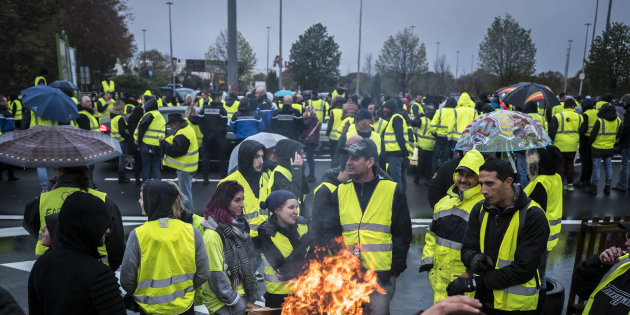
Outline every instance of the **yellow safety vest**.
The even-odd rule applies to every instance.
[[[131,104],[125,104],[125,114],[127,114],[132,113],[135,107],[135,105]]]
[[[58,125],[58,122],[50,120],[45,120],[38,116],[32,111],[31,112],[30,118],[31,118],[29,126],[30,127],[37,125],[48,125],[46,126]]]
[[[598,112],[599,110],[603,105],[608,104],[608,102],[604,101],[598,101],[596,104],[595,108]]]
[[[201,148],[203,140],[203,135],[200,129],[199,125],[194,124],[190,122],[188,118],[185,118],[186,122],[192,127],[195,132],[196,137],[197,139],[198,147]]]
[[[104,98],[100,98],[99,97],[98,102],[100,102],[102,106],[106,106],[105,110],[102,112],[98,111],[98,110],[95,103],[95,109],[96,117],[98,117],[100,119],[110,117],[110,113],[112,105],[113,104],[107,104],[107,102]]]
[[[379,157],[381,154],[381,137],[379,134],[372,130],[369,137],[376,145]],[[347,133],[346,134],[346,139],[347,139],[353,136],[357,136],[358,132],[355,124],[352,124],[348,129]]]
[[[236,100],[235,100],[233,104],[230,106],[229,106],[224,102],[223,101],[223,106],[227,113],[228,120],[231,120],[232,116],[237,112],[240,105],[240,101]]]
[[[140,251],[140,266],[137,272],[137,286],[133,294],[136,301],[145,312],[151,314],[179,314],[189,309],[193,305],[194,295],[193,279],[197,270],[195,259],[196,252],[193,226],[176,219],[161,219],[147,222],[135,229]]]
[[[538,113],[528,113],[528,115],[535,119],[544,129],[546,131],[548,131],[548,126],[546,120],[544,116]]]
[[[335,88],[331,94],[331,100],[334,100],[335,97],[340,96],[345,98],[346,96],[346,92],[342,93],[344,94],[339,94]]]
[[[12,113],[15,107],[15,114],[14,119],[17,120],[22,120],[23,116],[23,107],[20,101],[18,100],[11,100],[13,101],[9,102],[9,111]],[[15,126],[16,128],[19,126]]]
[[[564,109],[564,102],[560,102],[560,105],[555,105],[557,106],[552,107],[552,116],[554,116],[559,113],[563,111]]]
[[[393,126],[393,122],[396,117],[400,118],[402,122],[404,139],[405,139],[405,143],[408,154],[413,155],[414,150],[411,145],[408,134],[408,127],[406,122],[404,118],[401,114],[397,113],[391,117],[385,130],[383,139],[385,143],[385,148],[386,152],[390,152],[401,151],[396,138]]]
[[[144,135],[143,139],[138,139],[138,129],[136,128],[134,132],[134,141],[141,141],[148,145],[155,146],[159,146],[159,142],[158,137],[160,136],[164,137],[165,134],[166,122],[160,111],[154,110],[148,112],[144,114],[142,118],[147,115],[152,115],[153,119],[150,124]]]
[[[180,135],[184,135],[189,141],[189,146],[186,154],[176,157],[172,157],[168,155],[164,154],[164,165],[179,170],[187,172],[194,172],[198,170],[199,153],[196,135],[194,129],[189,125],[184,126],[186,127],[181,128],[173,135],[166,138],[165,141],[172,145],[174,137]]]
[[[178,102],[176,102],[175,106],[172,102],[168,102],[170,103],[167,103],[167,107],[180,106],[180,103]]]
[[[436,137],[450,138],[452,131],[453,127],[455,123],[453,119],[454,117],[454,108],[440,108],[435,114],[432,120],[431,125],[435,130],[436,134]]]
[[[269,211],[265,209],[260,209],[259,203],[260,199],[255,196],[249,184],[240,171],[238,170],[219,181],[219,184],[225,181],[237,181],[244,189],[244,197],[243,204],[244,202],[243,215],[247,218],[250,228],[250,237],[253,238],[258,236],[257,227],[268,219]],[[259,181],[259,197],[263,191],[267,187],[263,187],[264,181],[263,181],[262,175]]]
[[[453,112],[454,118],[454,125],[451,132],[451,139],[457,141],[461,136],[465,129],[476,117],[476,113],[474,108],[461,106],[455,108]]]
[[[99,132],[99,123],[98,121],[92,114],[85,110],[82,110],[78,112],[80,113],[78,114],[86,116],[88,118],[90,125],[89,127],[91,132],[92,131]]]
[[[391,269],[393,245],[391,231],[393,199],[396,183],[382,178],[378,183],[364,212],[362,210],[352,181],[338,185],[338,205],[341,227],[342,225],[344,243],[350,252],[359,252],[362,263],[365,268],[378,271],[385,271]]]
[[[41,76],[37,76],[35,79],[34,84],[35,86],[39,85],[39,81],[42,79],[44,84],[42,85],[47,85],[47,81],[46,81],[45,77]]]
[[[550,251],[557,245],[561,230],[561,225],[563,209],[563,187],[561,175],[557,174],[551,175],[539,175],[529,183],[527,187],[524,188],[524,192],[529,196],[533,191],[537,183],[541,183],[547,193],[547,203],[546,208],[544,208],[547,219],[549,223],[550,232],[547,244],[547,250]]]
[[[329,118],[328,115],[328,105],[325,101],[320,99],[321,100],[309,100],[309,104],[314,110],[319,121],[322,122]]]
[[[115,90],[115,84],[113,80],[110,80],[108,85],[108,83],[107,80],[104,80],[100,83],[102,83],[103,91],[105,93],[113,93]]]
[[[435,138],[433,135],[434,128],[430,126],[431,122],[427,117],[424,116],[420,118],[422,125],[420,128],[416,128],[416,133],[417,139],[416,144],[415,142],[416,147],[420,148],[425,151],[433,151],[435,144]]]
[[[582,119],[581,115],[577,114],[574,109],[564,109],[563,111],[555,115],[558,122],[558,129],[554,141],[554,145],[562,152],[576,152],[579,140],[579,128],[582,123]]]
[[[341,118],[343,114],[343,110],[340,108],[334,108],[330,110],[330,114],[332,115],[333,119],[333,124],[332,126],[328,125],[328,127],[331,131],[329,135],[329,139],[332,140],[339,140],[339,139],[341,135],[338,130],[339,126],[340,125],[342,120]]]
[[[343,136],[343,129],[347,122],[349,125],[348,129],[349,131],[350,126],[354,125],[354,117],[347,117],[341,121],[337,126],[336,132],[341,136],[342,134]],[[333,131],[335,131],[334,129]]]
[[[111,121],[111,133],[110,135],[114,138],[115,138],[120,142],[126,141],[125,140],[121,135],[119,129],[119,120],[122,119],[126,122],[126,120],[123,115],[116,115]]]
[[[313,196],[315,196],[319,190],[323,187],[326,187],[330,192],[331,193],[335,191],[337,187],[337,186],[331,183],[327,182],[322,182],[321,184],[316,187],[313,191]]]
[[[415,101],[410,104],[410,108],[411,118],[413,119],[417,118],[414,116],[414,112],[413,110],[414,108],[418,108],[418,113],[424,113],[424,111],[422,105],[416,101]]]
[[[598,110],[594,109],[589,109],[585,111],[584,111],[583,115],[586,115],[588,118],[588,123],[587,130],[585,134],[588,137],[590,137],[591,132],[595,122],[600,118],[597,116]]]
[[[592,145],[593,148],[600,149],[612,149],[614,146],[616,140],[616,136],[621,125],[621,121],[618,116],[613,123],[605,120],[606,119],[599,118],[600,126],[599,131]]]
[[[537,269],[536,275],[526,282],[503,289],[493,290],[494,301],[493,305],[494,309],[506,311],[531,311],[537,308],[539,292],[538,285],[539,274]],[[495,269],[500,269],[506,267],[514,261],[514,256],[517,246],[517,241],[520,228],[520,224],[524,224],[526,213],[528,211],[518,210],[513,215],[509,225],[501,241],[498,253],[498,258],[495,264]],[[480,247],[481,253],[485,253],[485,237],[489,214],[484,211],[482,206],[480,214],[482,218],[480,233]],[[526,209],[528,209],[534,206],[539,206],[532,200]]]
[[[77,98],[73,96],[71,98],[75,103],[76,104],[78,105],[79,103]]]
[[[277,277],[276,272],[267,260],[263,253],[262,257],[264,268],[264,272],[266,291],[272,294],[289,294],[295,291],[295,283],[286,281],[282,281]],[[275,246],[280,252],[285,259],[292,253],[293,247],[287,237],[277,231],[274,236],[271,236],[271,240]],[[308,232],[308,225],[298,224],[297,230],[299,234],[300,238]]]
[[[379,117],[378,120],[372,123],[371,124],[372,127],[374,131],[378,133],[381,137],[382,136],[384,132],[387,125],[387,121],[384,119]]]
[[[630,262],[629,253],[619,258],[621,259],[616,263],[604,276],[593,292],[591,294],[589,298],[582,314],[586,315],[590,314],[591,309],[593,305],[595,299],[605,287],[614,280],[625,273],[630,269]],[[617,291],[613,286],[610,290]]]
[[[205,101],[203,98],[198,101],[198,105],[199,107],[203,107],[203,105]],[[208,100],[210,104],[213,101],[210,98]]]
[[[60,212],[62,206],[66,198],[75,192],[80,191],[80,189],[76,187],[59,187],[48,192],[41,194],[40,198],[39,207],[40,229],[35,250],[35,255],[41,255],[48,250],[48,247],[42,245],[41,241],[43,236],[41,230],[46,224],[45,217]],[[89,188],[87,192],[97,197],[105,203],[106,197],[106,193],[91,189]],[[101,256],[101,260],[108,265],[107,252],[105,245],[102,246],[98,247],[98,251]]]

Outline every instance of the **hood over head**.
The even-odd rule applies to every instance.
[[[51,241],[53,245],[57,243],[58,234],[58,223],[59,213],[53,213],[55,214],[48,215],[44,217],[46,223],[46,227],[50,236]]]
[[[447,108],[455,108],[457,105],[457,101],[452,97],[448,97],[445,103],[444,107]]]
[[[265,149],[264,145],[254,140],[245,140],[240,144],[238,152],[238,168],[241,173],[245,175],[245,174],[256,173],[253,168],[253,160],[257,151],[261,149],[263,150],[263,154],[265,153]],[[261,172],[256,172],[259,174]]]
[[[479,151],[475,149],[468,152],[463,157],[455,170],[453,174],[453,180],[455,184],[457,177],[457,173],[461,170],[465,170],[473,173],[479,176],[479,168],[485,163],[485,159],[483,155]]]
[[[113,218],[107,205],[99,198],[89,193],[77,191],[66,198],[60,210],[58,220],[58,245],[65,248],[81,251],[97,258],[101,257],[100,256],[97,249],[101,244],[102,237],[113,222]]]
[[[299,142],[289,139],[281,139],[276,145],[276,153],[278,164],[284,167],[289,169],[291,166],[290,159],[295,158],[295,153],[303,149],[304,145]]]
[[[142,188],[144,209],[148,217],[148,222],[162,218],[173,218],[173,206],[179,194],[175,186],[168,183],[156,180],[149,180],[143,184]]]
[[[529,177],[533,180],[539,175],[552,175],[558,172],[561,162],[562,155],[559,149],[553,145],[546,146],[548,147],[528,150],[526,156]]]
[[[460,96],[457,102],[457,107],[468,107],[473,108],[475,107],[475,103],[467,92],[463,92]]]
[[[617,113],[616,108],[609,103],[608,103],[606,104],[605,104],[600,108],[598,113],[597,116],[604,119],[608,121],[612,121],[616,120],[617,117]]]

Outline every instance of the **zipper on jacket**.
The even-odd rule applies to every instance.
[[[495,214],[495,226],[498,226],[498,214]]]

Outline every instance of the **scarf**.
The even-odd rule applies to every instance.
[[[217,223],[211,216],[201,224],[216,231],[221,238],[223,244],[225,271],[232,286],[235,290],[239,284],[243,283],[248,300],[253,301],[257,300],[257,289],[256,280],[249,257],[254,257],[253,243],[247,231],[247,221],[242,218],[232,217],[232,227],[223,223]]]

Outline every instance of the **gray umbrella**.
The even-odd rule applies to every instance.
[[[265,146],[266,150],[270,148],[275,147],[277,142],[282,139],[286,139],[286,137],[278,134],[262,132],[255,135],[246,138],[244,141],[249,140],[253,140],[258,142]],[[234,172],[238,166],[238,151],[240,147],[240,142],[232,151],[230,156],[229,165],[228,169],[230,173]]]

